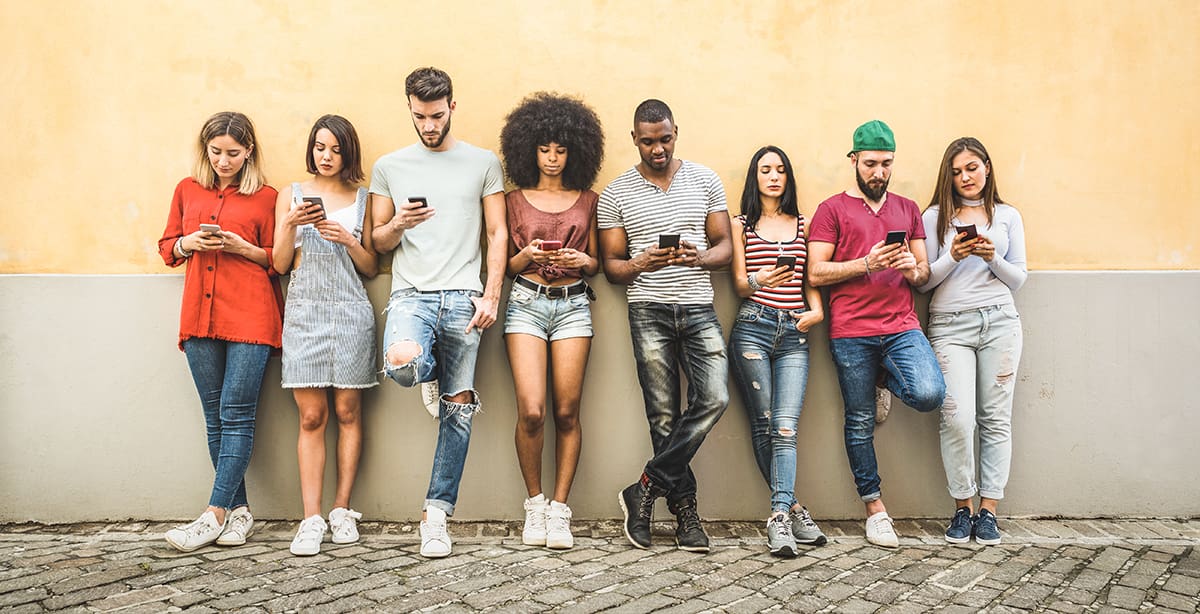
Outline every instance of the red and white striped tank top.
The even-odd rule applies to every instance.
[[[797,217],[796,235],[791,241],[777,242],[764,240],[752,229],[746,226],[745,216],[738,216],[745,229],[746,238],[745,249],[746,269],[748,273],[764,268],[774,268],[778,257],[782,255],[795,256],[796,260],[793,277],[789,282],[774,288],[762,288],[748,298],[754,302],[775,308],[789,310],[806,308],[803,286],[807,252],[805,236],[805,220],[802,214]]]

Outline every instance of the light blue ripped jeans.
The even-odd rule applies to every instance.
[[[401,289],[393,292],[389,300],[383,346],[385,374],[402,386],[413,387],[420,383],[437,380],[442,394],[439,411],[439,431],[429,486],[423,508],[435,507],[453,515],[468,450],[473,418],[479,408],[479,396],[474,388],[474,375],[481,334],[478,328],[465,332],[476,310],[470,298],[481,296],[479,292],[463,290],[420,292],[414,289]],[[388,348],[401,341],[413,341],[421,347],[421,353],[405,365],[391,365],[386,358]],[[457,403],[446,399],[465,391],[472,392],[473,403]]]
[[[977,493],[986,498],[1002,499],[1008,479],[1012,455],[1011,429],[1014,388],[1023,339],[1020,317],[1014,305],[991,306],[952,313],[930,313],[929,338],[942,369],[948,392],[942,406],[940,428],[941,452],[950,495],[956,499],[970,499]],[[979,483],[976,483],[974,440],[976,425],[979,432]]]

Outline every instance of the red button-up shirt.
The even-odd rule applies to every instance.
[[[237,342],[263,344],[279,349],[281,342],[283,301],[277,279],[271,267],[264,268],[246,258],[221,251],[196,252],[188,259],[178,258],[173,248],[178,238],[197,231],[200,223],[219,224],[223,231],[232,231],[250,243],[265,249],[270,262],[273,243],[277,191],[268,186],[251,195],[238,194],[236,185],[222,189],[206,189],[189,176],[177,185],[163,234],[158,244],[160,255],[168,266],[175,267],[187,261],[181,311],[179,344],[192,337],[205,337]]]

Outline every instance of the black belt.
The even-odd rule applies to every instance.
[[[514,283],[534,291],[538,294],[547,296],[548,298],[555,299],[567,298],[575,295],[584,294],[587,290],[587,285],[582,280],[573,284],[562,286],[548,286],[539,284],[527,278],[519,275],[515,277]]]

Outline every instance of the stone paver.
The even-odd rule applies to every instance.
[[[0,525],[0,610],[7,612],[285,612],[413,611],[466,612],[743,612],[755,614],[778,611],[821,612],[1019,612],[1200,611],[1200,519],[1002,520],[1006,536],[1001,547],[949,546],[941,540],[940,520],[911,519],[896,523],[902,538],[901,548],[891,550],[865,545],[858,520],[821,523],[832,540],[824,547],[804,549],[795,560],[769,557],[758,522],[709,522],[714,550],[706,555],[683,552],[670,545],[670,527],[655,527],[656,546],[646,551],[629,547],[615,521],[575,522],[576,548],[557,553],[519,544],[519,524],[499,522],[453,523],[454,555],[443,560],[422,560],[411,523],[362,523],[363,540],[350,546],[326,545],[317,557],[297,558],[287,553],[294,522],[266,522],[243,548],[205,548],[187,555],[174,551],[160,539],[165,523],[139,522],[62,525]]]

